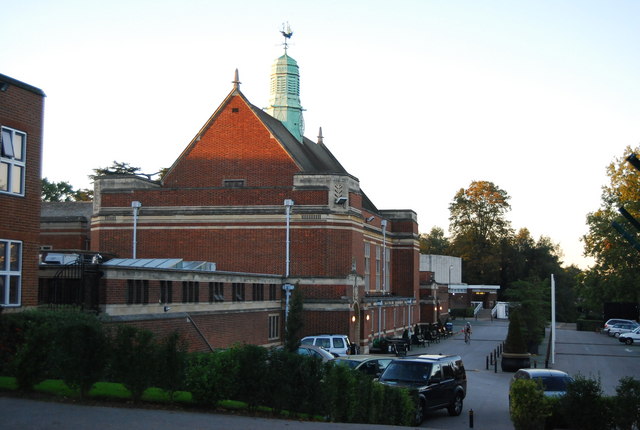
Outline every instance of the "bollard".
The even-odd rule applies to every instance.
[[[469,428],[474,428],[474,414],[472,409],[470,409],[469,412]]]
[[[494,365],[494,373],[497,373],[497,360],[496,358]]]
[[[490,369],[489,368],[489,356],[487,356],[486,359],[486,370]]]

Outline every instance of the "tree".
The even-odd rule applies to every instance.
[[[449,239],[445,235],[444,231],[441,227],[434,226],[429,233],[420,234],[419,240],[420,246],[420,254],[447,255],[450,244]]]
[[[299,286],[296,286],[290,299],[288,318],[286,322],[285,333],[285,339],[284,346],[286,350],[292,352],[296,351],[300,344],[300,333],[304,325],[303,320],[303,297]]]
[[[93,169],[94,173],[93,175],[89,175],[89,178],[93,181],[97,177],[101,176],[114,175],[140,175],[140,167],[134,167],[129,165],[129,163],[119,162],[114,160],[112,166]]]
[[[473,181],[467,189],[459,189],[449,207],[450,213],[451,253],[462,258],[465,262],[465,273],[467,282],[482,284],[498,284],[501,280],[501,269],[503,257],[502,249],[505,245],[505,241],[513,234],[509,221],[504,217],[511,208],[508,202],[510,198],[506,192],[491,182],[485,181]]]
[[[601,207],[587,215],[587,223],[589,231],[583,238],[585,245],[585,255],[593,257],[596,263],[584,274],[579,289],[580,296],[585,307],[596,312],[602,312],[602,303],[616,301],[640,302],[640,291],[637,287],[640,282],[640,253],[625,240],[612,226],[612,222],[616,221],[636,237],[636,232],[619,212],[619,208],[623,207],[637,220],[640,216],[640,173],[626,162],[627,156],[640,150],[627,147],[622,157],[614,159],[606,168],[610,183],[602,187]]]
[[[87,189],[75,190],[71,184],[65,181],[57,182],[50,182],[46,177],[41,180],[41,201],[52,202],[90,201],[93,199],[93,191]]]

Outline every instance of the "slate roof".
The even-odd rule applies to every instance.
[[[281,142],[285,149],[299,165],[304,173],[349,174],[343,166],[338,161],[324,144],[320,143],[316,143],[303,136],[303,142],[298,141],[289,131],[282,122],[247,101],[255,113],[260,119],[270,130],[276,139]]]
[[[54,219],[75,219],[82,218],[90,221],[93,210],[93,204],[92,200],[87,202],[42,202],[41,207],[41,218]]]

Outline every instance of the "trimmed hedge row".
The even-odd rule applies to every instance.
[[[566,395],[562,397],[545,397],[538,381],[521,379],[514,381],[510,389],[510,414],[515,430],[547,430],[564,428],[586,430],[630,430],[640,428],[640,381],[630,377],[620,379],[615,396],[604,396],[599,381],[578,376],[568,387]]]
[[[21,313],[0,315],[0,375],[15,377],[20,390],[29,391],[44,379],[60,379],[84,397],[97,381],[122,383],[129,391],[134,401],[139,402],[145,390],[151,387],[163,388],[172,400],[176,391],[190,391],[194,404],[215,409],[221,400],[243,401],[251,412],[262,406],[269,408],[276,414],[284,411],[293,416],[304,415],[341,422],[411,425],[416,406],[415,399],[408,391],[379,384],[363,373],[341,366],[326,364],[315,358],[290,353],[280,349],[269,350],[255,345],[239,345],[210,353],[188,353],[186,344],[175,334],[159,340],[151,332],[122,324],[107,330],[96,317],[79,312],[26,311]]]

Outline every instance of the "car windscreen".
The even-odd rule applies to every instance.
[[[426,384],[431,373],[432,364],[412,361],[400,361],[393,361],[388,365],[380,379],[380,381],[395,382],[401,382],[424,383]]]
[[[544,391],[567,391],[567,386],[571,379],[566,377],[544,377],[541,378]]]
[[[350,368],[355,368],[360,362],[355,360],[341,359],[336,359],[335,362],[336,363],[340,365],[348,366]]]

